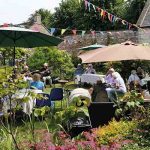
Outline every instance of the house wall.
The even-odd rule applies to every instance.
[[[139,30],[138,33],[138,39],[139,43],[149,43],[150,45],[150,28],[142,28],[145,30]]]

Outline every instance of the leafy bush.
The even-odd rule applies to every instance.
[[[149,150],[150,148],[150,147],[144,147],[146,146],[142,147],[140,146],[136,143],[132,143],[132,144],[125,145],[120,149],[123,150]]]
[[[96,132],[97,136],[97,140],[100,145],[107,145],[116,141],[125,140],[133,131],[136,127],[137,125],[136,123],[132,121],[130,122],[124,121],[120,121],[118,122],[114,120],[113,120],[108,124],[110,125],[106,125],[102,127],[99,127]]]
[[[125,118],[127,117],[127,113],[131,112],[130,113],[131,117],[134,118],[134,116],[137,110],[141,109],[142,112],[143,107],[140,105],[144,103],[144,99],[141,93],[137,93],[136,91],[130,91],[132,92],[127,92],[123,97],[118,99],[115,105],[116,108],[117,106],[116,112],[115,112],[117,116],[121,116],[121,117]]]
[[[72,62],[71,57],[67,52],[56,49],[58,48],[52,47],[47,47],[43,48],[36,48],[33,54],[28,60],[28,64],[32,71],[33,70],[37,70],[41,69],[41,68],[46,61],[52,69],[52,76],[59,76],[67,78],[71,77],[73,72],[73,67],[74,69]]]

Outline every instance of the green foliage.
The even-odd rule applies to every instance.
[[[147,0],[127,0],[125,3],[125,8],[126,10],[124,14],[124,18],[128,20],[130,22],[136,24],[137,21],[142,11]]]
[[[140,105],[144,103],[144,99],[141,93],[137,93],[136,91],[130,91],[132,92],[127,92],[123,97],[118,99],[115,105],[117,107],[116,112],[115,112],[117,116],[127,117],[126,116],[127,112],[131,112],[129,113],[133,115],[131,116],[134,117],[134,114],[138,108],[139,109],[142,111],[143,109],[144,108]]]
[[[150,148],[150,147],[145,146],[147,147],[144,146],[140,146],[136,143],[131,143],[133,144],[128,144],[123,146],[121,149],[122,150],[149,150]]]
[[[10,48],[0,48],[0,52],[3,56],[2,62],[3,60],[2,64],[5,65],[9,63],[12,63],[14,51],[12,47],[8,47]],[[19,59],[27,57],[30,55],[30,50],[29,49],[21,48],[16,48],[16,53],[15,51],[16,55],[16,59]]]
[[[84,1],[83,1],[80,3],[79,4],[77,0],[64,0],[66,1],[62,1],[62,2],[58,8],[57,7],[53,18],[54,20],[51,26],[62,28],[76,28],[84,30],[88,30],[92,29],[97,30],[104,30],[113,29],[117,27],[114,24],[110,23],[108,19],[101,19],[100,14],[99,12],[95,12],[91,5],[91,11],[85,10],[85,8]],[[122,17],[122,7],[124,0],[109,0],[103,1],[99,0],[95,0],[90,3],[92,3],[97,6],[100,6],[105,9],[111,13],[113,13],[121,17]],[[117,26],[120,26],[118,23]]]
[[[57,48],[53,47],[47,48],[49,47],[44,47],[46,48],[36,48],[34,54],[29,58],[28,63],[31,70],[37,70],[41,69],[43,65],[45,62],[49,63],[49,66],[52,67],[52,76],[62,76],[63,79],[63,76],[67,77],[71,77],[73,70],[73,66],[72,61],[70,56],[67,52],[58,50]]]
[[[65,126],[66,126],[68,121],[71,119],[79,117],[82,117],[89,116],[87,106],[89,105],[85,100],[84,102],[82,101],[81,100],[80,98],[74,98],[74,100],[67,108],[62,111],[56,112],[55,117],[56,122]],[[85,105],[81,107],[77,107],[80,106],[82,102],[85,103],[83,104]]]
[[[106,125],[97,129],[96,132],[97,136],[97,140],[100,145],[106,145],[116,141],[124,140],[125,139],[131,134],[132,134],[133,130],[136,129],[137,123],[133,121],[127,122],[129,121],[120,121],[118,122],[114,120],[113,119],[110,123],[109,121],[109,125]]]

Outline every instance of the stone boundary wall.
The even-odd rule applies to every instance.
[[[76,35],[74,36],[72,35],[64,37],[64,42],[63,42],[60,44],[59,44],[58,48],[62,50],[66,50],[71,53],[78,53],[78,48],[79,48],[93,44],[97,43],[98,44],[107,45],[119,43],[126,42],[124,41],[130,40],[136,43],[139,43],[139,37],[141,33],[140,33],[137,31],[127,30],[123,30],[125,31],[111,31],[105,32],[107,31],[102,31],[93,36],[90,34],[86,34],[82,37],[81,35]]]

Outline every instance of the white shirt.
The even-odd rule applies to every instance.
[[[135,74],[131,74],[129,77],[128,82],[129,85],[132,81],[138,81],[140,84],[140,78],[136,75],[138,74],[133,75]]]
[[[105,78],[106,83],[111,85],[112,84],[114,83],[114,78],[110,75],[112,74],[108,74]]]
[[[127,92],[127,90],[123,79],[121,78],[123,77],[120,77],[114,80],[114,81],[117,86],[119,86],[119,90],[122,90],[123,92]]]

